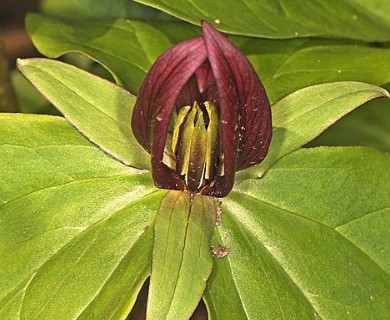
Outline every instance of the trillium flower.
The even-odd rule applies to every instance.
[[[234,183],[235,172],[259,163],[264,159],[268,151],[272,133],[270,106],[264,89],[256,73],[248,60],[227,38],[208,23],[202,21],[202,36],[179,43],[161,55],[151,68],[143,82],[133,111],[132,128],[136,139],[151,155],[152,174],[156,186],[160,188],[182,190],[218,197],[225,197],[231,190]]]

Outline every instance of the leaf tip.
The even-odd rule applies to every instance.
[[[16,63],[17,67],[19,68],[24,66],[24,64],[25,66],[27,62],[26,59],[18,58],[17,58]]]

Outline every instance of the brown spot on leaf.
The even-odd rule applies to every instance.
[[[211,246],[211,253],[217,258],[222,258],[226,256],[230,251],[230,248],[228,248],[225,246],[221,244],[219,244],[215,246]]]

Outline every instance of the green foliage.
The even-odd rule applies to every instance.
[[[15,92],[15,93],[18,98],[18,108],[20,112],[27,113],[48,114],[52,114],[59,115],[59,113],[35,88],[32,84],[21,75],[18,71],[14,70],[11,74],[11,79]]]
[[[55,58],[72,51],[80,52],[105,65],[113,75],[117,82],[136,94],[143,79],[151,65],[159,55],[174,44],[187,38],[199,35],[199,29],[187,24],[178,22],[152,23],[120,20],[90,20],[50,18],[31,13],[27,18],[27,29],[37,47],[44,55]],[[232,40],[248,57],[259,74],[270,98],[271,104],[299,89],[312,85],[327,82],[353,80],[382,85],[390,82],[390,75],[387,71],[390,67],[390,48],[371,47],[359,42],[345,43],[334,40],[326,40],[301,39],[284,41],[231,36]],[[379,59],[382,63],[378,64]]]
[[[184,194],[179,191],[169,191],[161,203],[157,216],[155,226],[154,245],[152,265],[152,274],[148,302],[148,319],[171,319],[190,318],[201,298],[206,286],[206,282],[212,270],[213,261],[210,252],[210,242],[215,222],[214,198],[210,197],[197,196],[192,197],[189,193]],[[193,267],[196,260],[196,268]]]
[[[207,290],[206,301],[212,308],[213,319],[227,319],[230,312],[245,313],[249,319],[386,319],[390,309],[388,297],[390,289],[388,233],[383,227],[373,228],[381,222],[385,225],[389,220],[390,189],[389,180],[390,155],[367,148],[322,148],[302,149],[283,158],[273,166],[263,179],[249,179],[237,185],[234,192],[223,200],[222,221],[216,232],[224,244],[232,249],[227,258],[217,261]],[[241,301],[241,306],[230,306],[223,294],[227,291],[236,291]],[[232,317],[229,319],[242,319],[246,317]]]
[[[116,161],[88,142],[62,118],[47,116],[21,115],[2,115],[0,129],[1,179],[0,236],[1,252],[0,267],[2,278],[0,285],[0,314],[2,319],[24,318],[59,319],[69,319],[77,316],[89,318],[91,310],[102,319],[108,314],[122,316],[129,312],[139,290],[149,273],[150,267],[154,214],[164,193],[155,189],[149,175],[143,174]]]
[[[311,144],[374,145],[389,152],[389,92],[374,85],[384,85],[390,81],[389,17],[386,0],[345,0],[337,2],[227,1],[170,1],[138,0],[189,22],[134,21],[119,19],[132,17],[166,19],[167,15],[125,0],[100,1],[76,0],[70,3],[44,0],[45,11],[58,15],[67,12],[68,18],[29,14],[25,25],[34,43],[43,55],[53,59],[74,51],[96,61],[110,72],[117,85],[70,65],[47,59],[18,60],[19,70],[65,117],[0,113],[0,319],[126,319],[144,282],[151,275],[148,318],[188,319],[203,294],[210,319],[385,319],[390,312],[390,218],[390,154],[369,147],[336,147],[300,148],[317,137]],[[179,42],[200,35],[199,19],[206,19],[230,34],[229,38],[246,54],[260,76],[272,103],[274,133],[269,154],[262,164],[238,173],[233,191],[218,204],[211,198],[155,188],[149,169],[150,157],[136,141],[130,127],[132,110],[140,85],[152,64],[162,52]],[[15,78],[25,111],[44,112],[48,105],[28,91],[20,78]],[[371,103],[340,121],[343,125],[325,129],[367,101]],[[227,256],[211,257],[210,246],[225,248]]]
[[[126,0],[115,0],[114,4],[112,0],[101,0],[97,1],[91,0],[74,0],[74,2],[78,4],[81,9],[89,15],[95,17],[119,17],[135,19],[149,19],[170,20],[174,19],[174,18],[158,10],[148,7],[142,5],[132,1]]]
[[[133,106],[135,102],[135,97],[119,87],[107,81],[67,64],[43,59],[32,59],[28,60],[19,60],[18,65],[19,69],[42,93],[50,101],[66,116],[69,122],[86,135],[89,139],[115,158],[130,166],[143,169],[149,167],[148,160],[148,155],[145,151],[136,141],[129,126]]]
[[[198,25],[202,19],[212,22],[223,31],[235,34],[268,38],[288,38],[314,36],[320,36],[356,39],[367,41],[390,41],[390,19],[388,13],[388,0],[348,0],[315,2],[308,0],[296,2],[268,0],[249,1],[221,0],[212,1],[200,0],[189,2],[185,0],[172,1],[168,0],[136,0],[134,1],[148,5],[173,15],[181,19]]]
[[[349,114],[333,125],[317,138],[308,144],[307,146],[315,146],[322,145],[335,146],[340,145],[347,146],[349,145],[374,147],[380,150],[390,152],[390,130],[388,130],[390,119],[390,101],[387,99],[379,99],[370,102],[353,112]],[[389,89],[389,85],[384,88]]]
[[[351,80],[368,82],[373,84],[384,85],[390,81],[390,75],[386,70],[390,70],[390,48],[381,48],[369,46],[358,42],[345,43],[337,41],[310,39],[288,40],[281,41],[275,40],[254,40],[250,39],[241,44],[262,80],[269,94],[272,103],[299,89],[322,83]],[[378,65],[378,61],[384,62]]]
[[[140,85],[153,61],[173,44],[161,33],[142,22],[132,22],[124,20],[100,20],[70,19],[64,18],[60,19],[48,18],[34,14],[30,14],[27,19],[27,28],[33,40],[41,52],[48,57],[56,57],[72,51],[80,52],[106,66],[113,75],[118,84],[123,85],[133,93],[137,93]]]
[[[272,112],[273,118],[273,137],[271,143],[270,150],[265,160],[258,166],[248,169],[243,175],[255,173],[260,176],[276,161],[285,155],[295,150],[309,142],[340,118],[357,107],[373,99],[384,97],[390,97],[388,92],[382,88],[358,82],[335,82],[331,83],[318,85],[301,89],[281,100],[273,106]]]

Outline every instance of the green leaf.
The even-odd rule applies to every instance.
[[[347,115],[329,128],[314,140],[310,142],[307,146],[353,146],[351,145],[373,147],[383,151],[390,152],[390,132],[389,128],[390,118],[390,100],[386,99],[380,99],[369,102],[362,107]],[[390,86],[387,86],[387,90],[389,90]]]
[[[135,19],[148,20],[154,20],[158,19],[165,20],[170,19],[168,20],[176,19],[154,8],[144,6],[135,2],[127,0],[99,0],[98,2],[93,0],[74,0],[85,12],[94,17],[119,17]]]
[[[215,215],[214,198],[205,196],[196,195],[192,196],[190,193],[181,191],[170,191],[164,198],[156,218],[151,281],[149,293],[147,315],[148,319],[189,319],[199,302],[206,286],[206,282],[212,270],[212,259],[210,251],[210,239],[213,232],[215,221]]]
[[[212,22],[222,31],[235,34],[268,38],[289,38],[313,36],[320,36],[357,39],[367,41],[390,41],[390,20],[388,14],[388,0],[341,0],[337,2],[329,1],[319,3],[308,0],[297,2],[276,1],[272,0],[244,1],[227,0],[223,1],[213,1],[201,0],[188,2],[183,0],[173,2],[169,0],[135,0],[135,1],[161,10],[186,21],[199,25],[202,19]]]
[[[213,271],[208,281],[204,297],[204,301],[207,307],[209,319],[248,319],[246,312],[240,293],[237,289],[236,282],[241,281],[239,273],[237,276],[233,277],[231,271],[228,257],[222,258],[215,258],[213,264]],[[213,235],[212,243],[216,246],[221,245],[223,242],[219,234],[219,228]],[[227,248],[229,251],[231,248]]]
[[[100,17],[120,17],[127,18],[130,12],[131,12],[133,3],[127,0],[100,0],[99,2],[88,0],[74,0],[81,8],[91,16]]]
[[[137,93],[140,86],[150,66],[159,55],[173,45],[161,31],[146,23],[119,19],[113,20],[51,18],[45,17],[35,14],[28,14],[26,21],[26,26],[31,38],[41,53],[51,58],[55,58],[69,52],[80,52],[99,62],[111,72],[117,83],[126,87],[133,93]]]
[[[47,114],[56,115],[60,114],[39,92],[35,89],[33,85],[22,76],[16,69],[11,72],[11,79],[12,83],[18,102],[20,112],[25,113]]]
[[[94,314],[96,319],[124,319],[130,310],[143,283],[149,275],[152,249],[154,219],[164,192],[155,188],[149,174],[140,174],[138,170],[126,166],[108,156],[86,140],[62,118],[57,117],[16,114],[18,115],[0,115],[0,156],[2,163],[0,170],[0,275],[0,319],[85,319]]]
[[[49,57],[57,57],[71,51],[81,52],[99,62],[110,70],[119,84],[123,85],[136,94],[149,68],[161,53],[180,41],[200,35],[200,28],[184,23],[160,22],[148,23],[120,20],[86,20],[56,19],[30,14],[26,19],[27,28],[34,43],[43,54]],[[345,43],[338,41],[311,39],[277,40],[251,38],[239,36],[229,37],[247,56],[260,76],[272,104],[289,94],[299,89],[319,83],[349,80],[367,82],[382,86],[390,81],[390,48],[370,47],[360,42],[352,43]]]
[[[79,7],[74,0],[68,1],[70,0],[40,0],[39,7],[40,5],[40,12],[42,12],[49,15],[60,16],[74,16],[72,17],[78,16],[82,17],[83,13],[80,9]]]
[[[18,60],[18,67],[21,73],[54,105],[63,113],[68,120],[90,140],[110,155],[128,165],[137,168],[144,169],[149,167],[150,156],[138,143],[133,135],[130,125],[133,106],[135,102],[135,97],[116,85],[75,67],[56,61],[45,59],[30,59],[26,60]]]
[[[243,171],[238,175],[238,179],[242,179],[246,177],[255,177],[262,176],[273,163],[287,154],[299,148],[312,140],[343,116],[363,104],[374,99],[381,98],[390,98],[389,94],[386,90],[369,84],[357,82],[337,82],[318,85],[301,89],[281,100],[272,107],[273,125],[273,135],[268,155],[263,162],[259,165]]]
[[[245,40],[241,37],[237,37],[237,43],[250,60],[265,86],[268,96],[272,104],[291,93],[302,88],[317,84],[340,81],[360,81],[380,85],[390,82],[390,48],[370,47],[361,43],[344,43],[336,41],[309,39],[287,40],[282,41],[259,39],[249,39]]]
[[[230,248],[229,254],[224,258],[217,260],[205,296],[207,305],[212,306],[211,319],[223,319],[233,303],[239,314],[235,319],[385,319],[390,311],[389,295],[390,291],[389,235],[390,221],[390,155],[367,148],[322,148],[302,149],[287,156],[276,163],[263,179],[248,179],[237,185],[233,192],[223,199],[222,220],[217,230],[221,243]],[[226,291],[231,296],[239,297],[241,306],[225,298]]]

